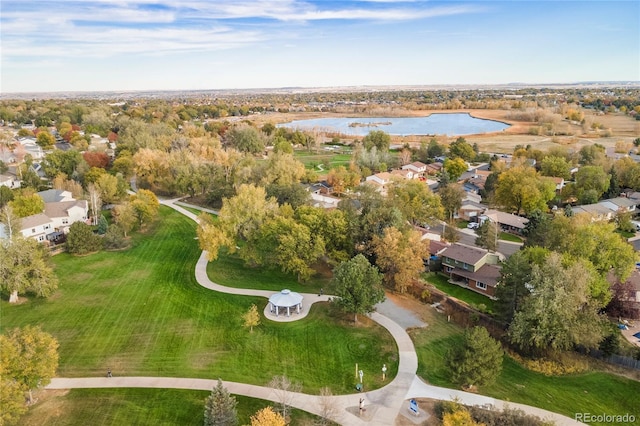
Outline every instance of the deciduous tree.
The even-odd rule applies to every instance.
[[[265,407],[257,412],[250,418],[251,422],[250,426],[286,426],[285,418],[281,415],[273,411],[272,407]]]
[[[448,176],[452,182],[456,182],[461,175],[466,171],[467,171],[468,167],[467,163],[460,157],[457,157],[453,159],[449,158],[445,159],[443,166],[445,171],[447,172]]]
[[[120,205],[115,206],[113,210],[114,219],[116,223],[120,226],[125,236],[134,229],[137,221],[136,213],[131,203],[127,202]]]
[[[551,253],[541,266],[533,265],[530,282],[528,284],[532,292],[523,300],[521,307],[515,314],[509,330],[510,340],[524,352],[537,354],[556,351],[568,350],[578,343],[592,348],[601,340],[602,334],[601,320],[598,315],[599,304],[590,295],[591,282],[595,278],[585,262],[577,261],[565,267],[559,254]]]
[[[423,259],[428,255],[428,250],[417,231],[409,230],[404,233],[393,227],[386,228],[382,237],[374,236],[372,243],[376,257],[376,264],[384,274],[384,280],[386,285],[400,293],[404,293],[413,280],[417,279],[419,275],[424,269]]]
[[[383,131],[379,130],[373,130],[368,133],[362,140],[364,147],[368,150],[375,146],[378,151],[384,152],[388,151],[390,146],[391,138],[389,134]]]
[[[425,183],[417,180],[401,180],[393,183],[389,189],[389,196],[390,202],[400,210],[405,218],[413,225],[431,223],[435,220],[443,218],[444,212],[439,197],[433,193]]]
[[[356,323],[358,314],[366,314],[374,311],[376,304],[384,300],[384,291],[381,285],[382,281],[382,276],[376,267],[370,264],[368,260],[360,253],[350,260],[340,263],[334,270],[333,280],[336,290],[337,302],[342,309],[346,311],[354,314],[354,320]]]
[[[0,364],[4,366],[3,370],[8,371],[8,377],[12,378],[22,385],[29,393],[29,402],[33,402],[32,390],[42,386],[46,386],[54,375],[58,365],[58,343],[54,337],[38,328],[29,325],[25,327],[13,329],[5,336],[0,336],[0,347],[11,346],[12,350],[8,351],[2,350],[0,354],[4,356],[11,353],[16,354],[10,359],[1,359]]]
[[[0,244],[0,290],[6,294],[10,294],[9,302],[17,303],[19,293],[25,292],[34,294],[40,297],[49,297],[57,288],[58,280],[48,262],[48,254],[42,245],[33,239],[26,239],[19,237]]]
[[[450,184],[445,186],[438,189],[438,195],[440,196],[441,202],[444,209],[446,218],[451,221],[462,205],[462,201],[465,195],[465,192],[460,185]]]
[[[543,211],[548,211],[546,203],[555,197],[555,185],[553,181],[548,178],[540,178],[533,167],[521,165],[511,168],[501,173],[498,178],[495,193],[495,202],[507,209],[519,214],[524,213],[526,214],[536,209]]]
[[[473,148],[463,137],[460,137],[450,144],[449,149],[449,153],[452,158],[460,158],[465,161],[470,161],[474,159],[476,154]]]
[[[45,203],[43,199],[35,193],[29,190],[17,195],[16,194],[13,200],[9,202],[9,206],[13,209],[14,214],[22,218],[44,212]]]
[[[252,154],[256,154],[264,151],[265,145],[263,137],[255,127],[243,124],[234,127],[225,135],[230,145],[242,152],[247,152]]]
[[[244,326],[250,328],[250,332],[252,332],[254,326],[258,326],[260,323],[260,315],[256,305],[252,304],[248,311],[243,315]]]

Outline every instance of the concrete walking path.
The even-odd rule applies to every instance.
[[[398,416],[407,405],[406,401],[411,398],[429,398],[441,400],[450,400],[457,399],[465,405],[489,405],[499,408],[510,407],[522,409],[524,412],[555,421],[558,426],[582,424],[574,420],[562,415],[530,406],[511,403],[476,394],[428,385],[417,376],[418,360],[414,345],[410,337],[402,326],[380,313],[375,312],[370,314],[370,318],[389,331],[395,340],[398,348],[399,358],[397,375],[388,385],[374,391],[328,397],[298,393],[288,393],[290,405],[301,410],[320,416],[324,416],[341,425],[364,425],[389,426],[394,424]],[[187,378],[153,377],[103,377],[99,378],[54,378],[46,389],[95,388],[123,388],[128,387],[189,389],[210,391],[216,386],[217,380]],[[207,275],[207,254],[204,250],[196,263],[195,274],[197,282],[204,287],[219,292],[238,295],[256,296],[269,298],[275,291],[256,290],[227,287],[212,282]],[[233,382],[222,381],[230,393],[257,398],[279,403],[282,399],[272,388]],[[309,311],[312,304],[321,301],[327,301],[334,296],[303,293],[305,304],[303,311],[299,314],[292,314],[287,321],[304,318]],[[197,222],[197,216],[177,204],[178,199],[160,200],[161,204],[172,208]],[[360,398],[364,398],[366,411],[359,417],[358,403]],[[275,315],[268,315],[267,319],[276,319]],[[394,309],[387,304],[385,309]]]

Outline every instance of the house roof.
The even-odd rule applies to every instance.
[[[590,204],[586,205],[571,207],[574,214],[586,213],[593,215],[608,215],[612,213],[612,210],[601,204]]]
[[[525,218],[512,214],[503,212],[496,210],[487,210],[484,215],[495,221],[496,221],[500,224],[509,226],[520,229],[524,229],[529,220]]]
[[[406,179],[407,177],[408,179],[408,175],[413,173],[413,170],[403,169],[401,170],[393,170],[391,173],[391,175],[396,175],[401,176]]]
[[[445,242],[432,240],[429,240],[429,253],[432,255],[436,255],[440,253],[449,246],[449,244]]]
[[[51,219],[43,213],[40,213],[33,215],[22,218],[21,223],[22,221],[22,230],[32,228],[46,224],[51,223]]]
[[[606,200],[605,201],[605,202],[609,202],[614,204],[619,207],[627,208],[632,207],[636,205],[636,201],[630,199],[625,197],[617,197]]]
[[[67,201],[47,203],[45,205],[45,213],[48,217],[53,218],[67,217],[69,209],[77,206],[86,211],[88,208],[88,204],[86,200],[80,200],[76,201]]]
[[[462,276],[466,278],[472,279],[478,282],[482,282],[488,286],[493,287],[497,286],[501,276],[500,272],[501,270],[500,266],[496,265],[485,264],[475,272],[468,271],[460,268],[454,268],[452,272],[457,275]]]
[[[489,207],[483,204],[468,200],[464,200],[461,205],[460,210],[481,211],[483,211]]]
[[[460,243],[456,243],[447,248],[446,250],[441,253],[441,256],[450,258],[454,260],[472,265],[474,265],[489,253],[486,250],[461,244]]]
[[[73,200],[71,192],[62,190],[52,189],[48,189],[50,190],[41,191],[36,194],[43,199],[45,203],[57,202]]]
[[[410,167],[416,169],[424,169],[428,166],[424,163],[417,161],[412,162],[412,163],[402,166],[403,169],[405,169]]]

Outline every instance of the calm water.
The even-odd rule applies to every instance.
[[[278,127],[285,127],[304,130],[316,129],[324,131],[331,131],[351,135],[364,136],[373,130],[381,130],[391,135],[443,135],[454,136],[502,131],[510,126],[498,121],[475,118],[466,113],[446,114],[432,114],[427,117],[380,117],[338,118],[324,118],[300,120],[279,124]]]

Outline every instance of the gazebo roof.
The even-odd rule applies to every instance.
[[[285,289],[280,292],[273,295],[269,298],[269,302],[278,307],[293,307],[298,305],[303,301],[303,296],[298,293]]]

